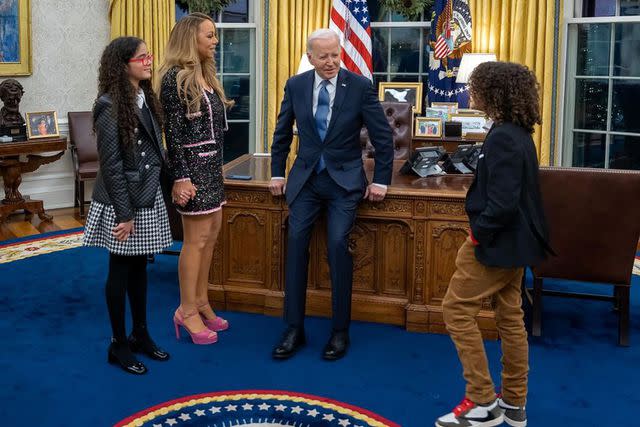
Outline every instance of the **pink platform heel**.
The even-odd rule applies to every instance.
[[[179,309],[177,309],[174,315],[173,320],[177,339],[180,339],[180,325],[187,331],[191,338],[194,344],[204,345],[216,343],[217,341],[217,333],[209,329],[208,328],[202,331],[198,332],[193,332],[184,324],[184,320],[196,314],[197,313],[193,313],[185,316],[183,312]]]
[[[200,313],[200,315],[204,323],[210,330],[218,332],[219,331],[223,331],[228,329],[229,325],[228,321],[218,316],[213,319],[208,319]],[[204,307],[208,307],[208,304],[204,304],[199,306],[199,310]]]

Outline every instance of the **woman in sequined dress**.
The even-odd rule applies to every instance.
[[[178,211],[182,217],[184,239],[179,261],[180,305],[174,315],[176,334],[179,338],[179,326],[185,327],[195,344],[210,344],[217,341],[217,332],[228,328],[228,322],[214,314],[208,300],[208,275],[215,244],[221,227],[222,207],[225,203],[222,172],[224,131],[226,127],[226,109],[234,103],[228,100],[217,77],[214,56],[218,40],[214,22],[208,15],[193,13],[181,19],[172,30],[165,54],[165,60],[160,69],[160,96],[166,119],[165,132],[170,168],[174,179],[172,197]]]

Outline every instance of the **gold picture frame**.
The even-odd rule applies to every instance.
[[[60,134],[56,111],[45,111],[41,112],[36,112],[26,113],[27,131],[27,139],[51,138],[60,136]]]
[[[443,122],[441,118],[433,117],[415,117],[415,123],[414,136],[417,138],[438,138],[442,137],[443,131]]]
[[[19,76],[26,76],[32,74],[31,67],[31,17],[30,0],[9,0],[10,5],[5,12],[0,11],[0,19],[8,23],[0,32],[1,38],[0,55],[0,77]],[[5,52],[3,56],[1,52]]]
[[[459,106],[458,102],[431,102],[431,107],[446,107],[450,115],[451,114],[456,114],[458,111]]]
[[[396,102],[408,103],[412,105],[415,113],[420,114],[422,113],[422,82],[379,82],[379,101]]]
[[[461,122],[462,126],[462,135],[463,137],[469,134],[479,134],[486,133],[484,127],[488,119],[486,116],[477,114],[452,114],[450,120],[453,121]]]

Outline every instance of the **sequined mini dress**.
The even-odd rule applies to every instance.
[[[193,113],[188,113],[186,106],[179,98],[176,79],[179,68],[175,67],[165,74],[161,87],[161,100],[165,115],[165,132],[169,167],[175,181],[190,179],[196,189],[196,195],[184,207],[176,205],[176,210],[183,215],[198,215],[207,214],[220,210],[225,203],[222,168],[223,159],[224,132],[226,128],[226,119],[224,105],[217,93],[203,90],[200,110]]]

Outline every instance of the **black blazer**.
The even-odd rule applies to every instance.
[[[479,244],[475,249],[476,258],[484,265],[499,267],[518,267],[535,265],[545,257],[548,246],[548,232],[542,204],[539,186],[537,154],[531,135],[524,129],[512,123],[495,124],[485,139],[478,163],[475,178],[468,192],[466,200],[466,210],[469,217],[472,232]]]
[[[360,132],[363,124],[367,126],[368,132],[375,149],[375,166],[373,182],[388,185],[391,181],[393,162],[393,151],[392,132],[371,82],[368,79],[341,68],[336,83],[336,90],[331,118],[324,141],[320,139],[313,115],[313,88],[315,77],[314,70],[290,78],[286,83],[285,92],[273,137],[271,169],[272,176],[284,177],[286,162],[293,136],[293,122],[297,123],[299,146],[297,157],[289,174],[286,190],[286,203],[291,204],[310,176],[323,153],[328,172],[335,182],[347,191],[364,190],[366,179],[363,168]]]
[[[134,219],[136,208],[153,208],[160,180],[160,174],[164,164],[164,152],[160,127],[150,113],[151,121],[143,119],[143,112],[136,107],[136,111],[138,118],[138,126],[136,130],[137,139],[135,144],[131,147],[124,148],[120,142],[117,119],[114,114],[112,103],[109,95],[102,95],[96,102],[94,109],[94,123],[97,139],[97,143],[100,166],[93,193],[93,200],[113,206],[117,223],[125,222]]]

